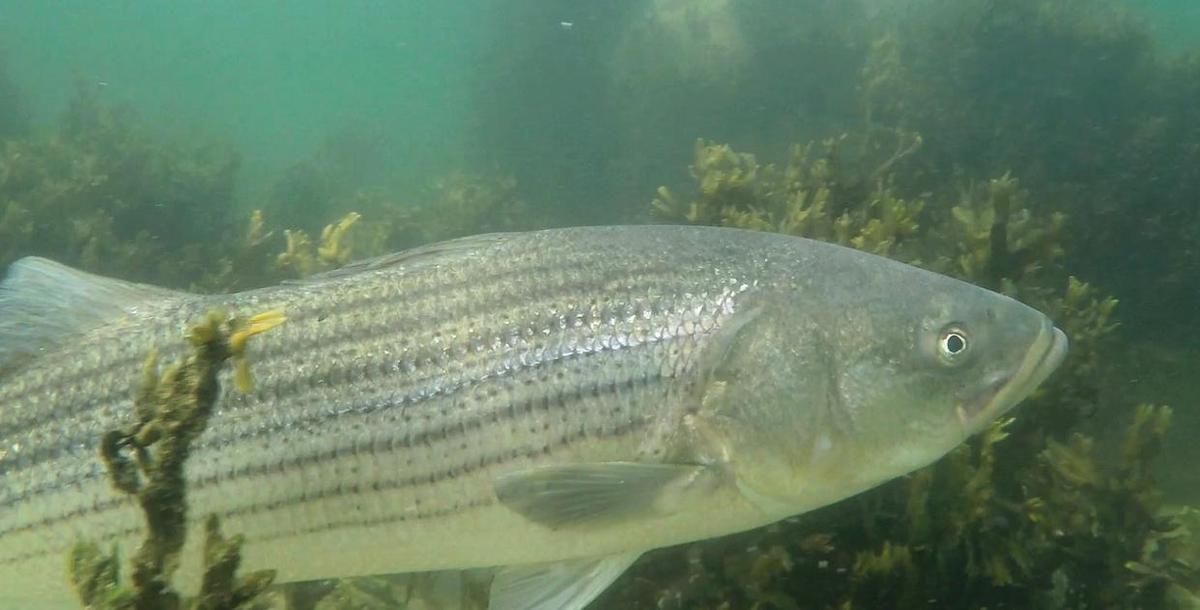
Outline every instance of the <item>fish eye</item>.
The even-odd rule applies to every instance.
[[[948,362],[954,362],[964,354],[965,354],[969,347],[969,342],[965,331],[958,327],[950,327],[942,332],[938,341],[939,355]]]

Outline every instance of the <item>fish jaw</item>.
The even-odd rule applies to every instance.
[[[1069,341],[1065,333],[1052,325],[1048,318],[1043,320],[1042,327],[1037,338],[1026,353],[1017,370],[1011,374],[1002,376],[993,381],[978,399],[969,404],[957,406],[954,413],[967,435],[976,433],[993,420],[1016,406],[1038,387],[1063,361],[1069,349]]]

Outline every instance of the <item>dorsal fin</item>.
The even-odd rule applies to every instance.
[[[340,268],[286,283],[307,284],[342,278],[364,272],[393,267],[403,267],[408,269],[419,268],[426,265],[443,263],[491,247],[514,235],[513,233],[488,233],[422,245],[411,249],[352,262]]]
[[[27,257],[12,264],[6,277],[0,283],[0,371],[10,367],[15,361],[37,354],[69,337],[84,333],[123,316],[137,315],[157,304],[193,296],[186,293],[89,274],[43,258]]]

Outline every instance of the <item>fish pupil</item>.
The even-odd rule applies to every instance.
[[[957,333],[949,333],[946,337],[943,342],[944,347],[947,352],[952,355],[956,355],[964,350],[966,346],[966,342],[964,337]]]

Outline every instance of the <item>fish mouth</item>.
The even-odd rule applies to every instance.
[[[1012,408],[1027,396],[1059,366],[1067,354],[1069,343],[1067,336],[1047,319],[1043,319],[1042,327],[1037,337],[1014,373],[1001,376],[990,383],[979,398],[970,405],[956,407],[956,415],[962,425],[973,433],[990,421]]]

